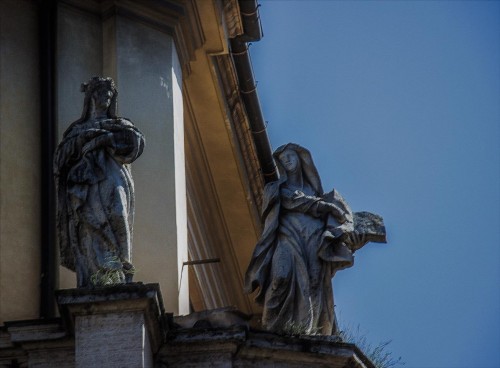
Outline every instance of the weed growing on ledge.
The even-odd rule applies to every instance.
[[[374,346],[369,343],[365,334],[360,329],[359,325],[354,329],[350,326],[345,326],[340,328],[339,337],[343,342],[355,344],[371,361],[377,368],[390,368],[405,365],[401,357],[395,358],[392,353],[386,349],[391,342],[391,340],[379,343],[378,345]]]

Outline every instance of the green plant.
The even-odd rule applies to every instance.
[[[362,332],[359,325],[355,329],[348,325],[340,328],[340,331],[338,335],[343,342],[351,343],[356,345],[372,362],[377,368],[388,368],[405,365],[401,357],[395,358],[391,352],[387,350],[388,345],[393,341],[390,340],[382,342],[375,346],[371,345],[368,341],[365,333]]]
[[[117,284],[123,283],[124,278],[122,270],[110,269],[101,268],[98,271],[91,275],[91,282],[94,287],[98,287],[109,286]]]
[[[123,267],[121,261],[117,257],[113,256],[105,258],[105,266],[101,268],[93,274],[91,276],[90,280],[93,287],[103,287],[115,285],[124,283],[126,279],[126,276],[135,274],[135,268],[131,267]]]

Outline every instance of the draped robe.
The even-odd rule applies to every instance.
[[[311,186],[306,183],[302,191],[294,191],[287,187],[285,179],[266,185],[264,194],[263,213],[265,220],[263,233],[256,247],[246,275],[246,291],[251,292],[259,288],[255,300],[263,306],[262,324],[266,329],[276,332],[289,332],[295,329],[307,334],[319,333],[329,335],[336,331],[336,324],[333,301],[332,278],[336,270],[352,266],[353,258],[351,251],[342,241],[343,236],[353,230],[352,212],[338,192],[334,191],[325,195],[315,192]],[[345,212],[347,221],[341,224],[325,212],[325,208],[320,205],[326,197]]]
[[[134,211],[134,187],[129,164],[140,156],[144,147],[144,136],[130,121],[122,118],[109,118],[98,121],[78,121],[72,124],[65,134],[56,151],[54,165],[58,206],[56,219],[58,231],[58,241],[61,257],[61,264],[77,273],[78,288],[88,286],[92,275],[103,269],[123,270],[131,267],[132,230]]]

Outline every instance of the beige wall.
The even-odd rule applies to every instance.
[[[20,0],[0,0],[0,189],[0,323],[10,320],[37,318],[39,313],[40,283],[40,129],[38,57],[38,16],[35,2]]]

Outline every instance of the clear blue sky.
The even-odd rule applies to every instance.
[[[390,350],[405,361],[407,367],[500,367],[500,2],[474,1],[261,1],[260,12],[265,38],[251,46],[253,64],[272,148],[291,141],[310,148],[326,189],[336,187],[356,211],[366,210],[384,215],[389,244],[369,244],[357,253],[355,266],[336,275],[334,284],[337,312],[345,324],[359,325],[373,344],[391,339]]]

